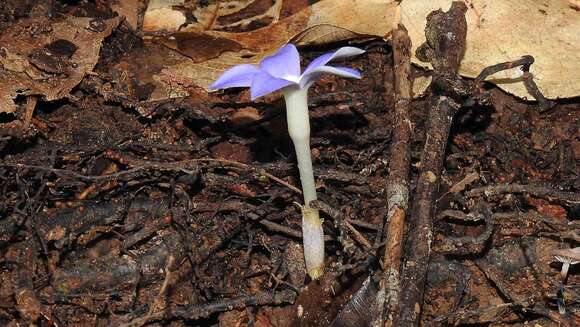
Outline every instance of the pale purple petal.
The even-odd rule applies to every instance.
[[[291,81],[297,82],[300,76],[300,59],[299,54],[296,48],[293,44],[287,44],[280,49],[273,55],[263,59],[260,64],[260,68],[274,77],[285,79]]]
[[[261,72],[253,76],[253,81],[251,87],[251,99],[254,100],[257,98],[273,92],[292,84],[297,84],[297,83],[280,78],[276,78],[265,72]]]
[[[322,55],[313,60],[304,71],[303,75],[307,74],[317,67],[323,66],[332,60],[350,57],[354,56],[359,55],[365,52],[364,50],[354,47],[343,47],[335,51]]]
[[[235,87],[251,87],[254,75],[260,72],[260,68],[258,66],[249,64],[241,64],[228,69],[211,85],[209,86],[209,90],[214,90]]]
[[[325,74],[332,74],[337,75],[343,77],[361,79],[361,73],[355,69],[344,67],[320,66],[313,69],[311,69],[308,73],[304,73],[301,78],[299,84],[301,88],[308,87],[322,75]]]

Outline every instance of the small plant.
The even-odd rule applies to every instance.
[[[310,207],[309,203],[317,198],[313,173],[310,146],[310,125],[308,112],[307,93],[310,86],[323,74],[333,74],[345,77],[361,79],[361,74],[353,68],[326,66],[331,60],[361,55],[365,51],[355,47],[343,47],[333,52],[325,54],[313,60],[301,75],[299,52],[293,44],[287,44],[281,48],[274,54],[263,59],[259,66],[247,64],[237,65],[227,70],[210,86],[210,90],[238,87],[250,87],[250,91],[252,100],[281,89],[285,98],[288,130],[295,148],[304,200],[302,208],[302,224],[305,264],[308,273],[313,280],[321,276],[324,270],[324,241],[322,225],[319,215],[318,210]]]

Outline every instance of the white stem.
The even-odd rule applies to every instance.
[[[288,130],[291,138],[294,144],[297,158],[305,206],[309,206],[309,202],[317,199],[313,173],[310,146],[310,126],[307,99],[307,88],[301,89],[296,86],[292,86],[284,88],[284,94],[286,106]]]
[[[290,86],[283,89],[286,105],[288,130],[295,147],[302,189],[305,204],[302,210],[302,225],[304,252],[306,268],[308,273],[312,279],[316,279],[322,275],[324,268],[324,239],[322,225],[318,210],[309,207],[310,202],[317,199],[312,164],[310,146],[310,126],[307,99],[307,88],[301,89],[296,86]]]

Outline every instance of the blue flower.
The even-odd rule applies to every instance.
[[[361,79],[361,74],[356,70],[351,68],[327,66],[326,64],[332,60],[359,55],[366,51],[355,47],[343,47],[333,52],[322,55],[312,61],[301,75],[299,54],[296,48],[293,44],[287,44],[281,48],[274,54],[263,59],[259,65],[244,64],[235,66],[225,71],[209,88],[213,90],[237,87],[250,87],[252,100],[289,86],[295,86],[301,89],[307,89],[322,75],[328,73],[344,77]]]

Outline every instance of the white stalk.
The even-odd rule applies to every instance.
[[[309,207],[310,202],[317,199],[312,164],[310,146],[310,126],[307,99],[307,87],[302,89],[297,86],[290,86],[283,89],[286,105],[287,121],[289,133],[294,145],[296,153],[302,189],[304,197],[304,206],[302,209],[302,225],[304,252],[306,268],[308,273],[312,279],[316,279],[322,275],[324,268],[324,241],[322,223],[319,217],[318,210]]]

